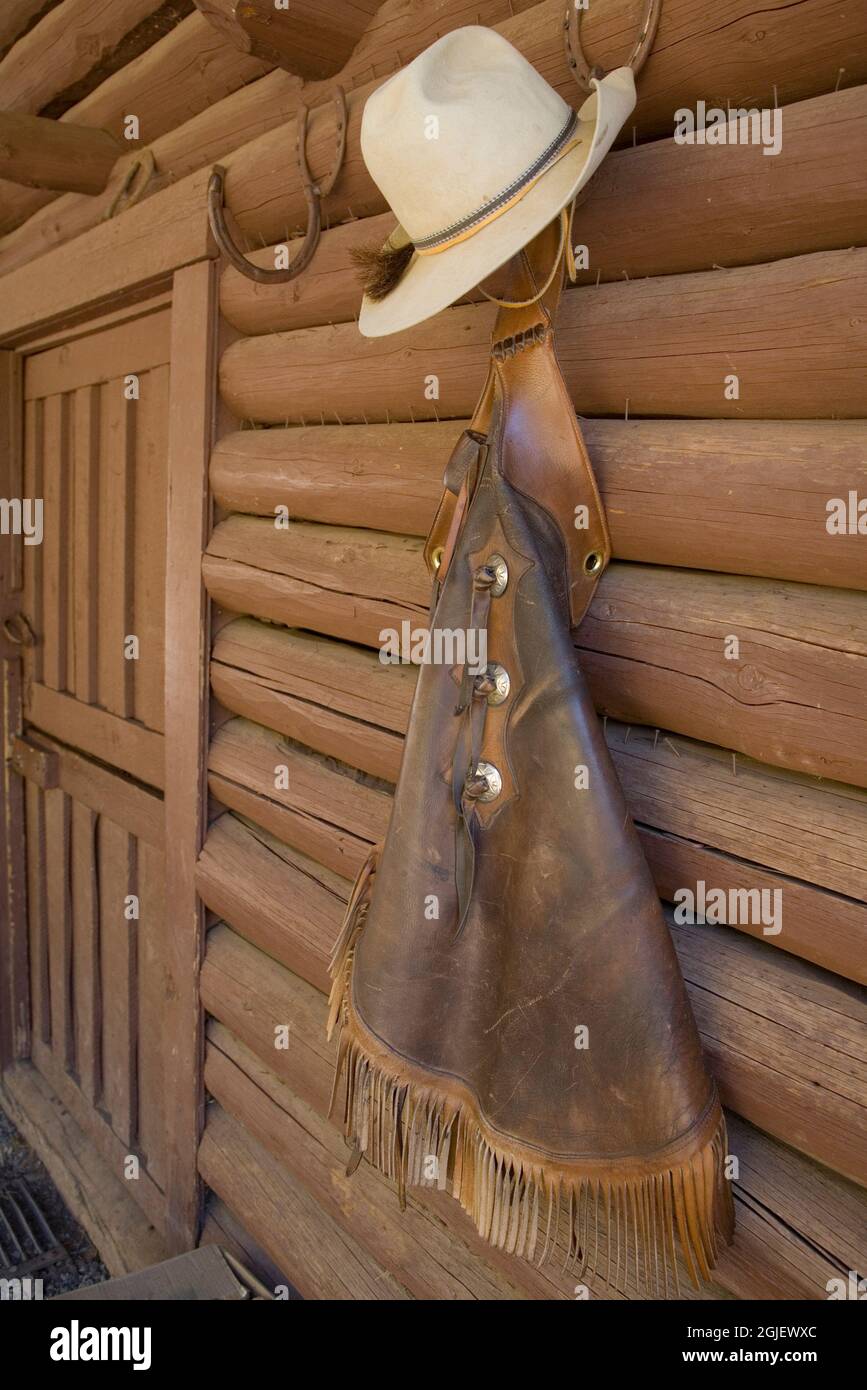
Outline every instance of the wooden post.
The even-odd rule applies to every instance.
[[[108,132],[31,115],[0,111],[0,177],[30,187],[96,195],[105,189],[116,161],[128,148]]]
[[[13,745],[21,730],[21,647],[7,637],[7,630],[20,637],[24,630],[13,623],[19,607],[22,578],[22,536],[11,531],[0,535],[0,777],[0,1069],[30,1053],[30,1033],[23,793],[23,781],[13,764]],[[23,417],[21,358],[13,351],[0,351],[0,502],[21,502],[23,489],[22,423]],[[2,517],[12,519],[12,508],[5,508]]]
[[[213,426],[217,308],[216,266],[205,260],[178,270],[174,277],[169,418],[165,634],[166,665],[165,682],[165,895],[167,918],[166,1114],[169,1119],[166,1164],[167,1238],[176,1252],[194,1247],[201,1213],[197,1153],[203,1118],[202,1027],[198,988],[203,944],[203,909],[194,886],[195,864],[204,837],[206,805],[208,606],[201,573],[201,556],[208,539],[210,516],[208,465]]]

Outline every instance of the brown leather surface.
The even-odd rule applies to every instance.
[[[556,1244],[565,1210],[567,1257],[577,1270],[596,1266],[599,1221],[608,1228],[608,1253],[630,1234],[643,1249],[645,1286],[667,1297],[677,1241],[692,1279],[707,1275],[732,1224],[732,1195],[724,1174],[725,1127],[661,908],[570,640],[609,556],[608,532],[593,475],[554,354],[552,322],[560,287],[557,278],[540,302],[498,313],[489,374],[475,418],[453,452],[426,554],[442,556],[433,580],[432,624],[438,630],[477,628],[487,635],[487,661],[506,668],[511,684],[502,704],[488,704],[492,672],[474,678],[467,665],[424,665],[420,671],[388,834],[357,882],[335,958],[331,1021],[342,1029],[336,1080],[345,1080],[344,1126],[358,1150],[404,1187],[432,1180],[450,1187],[487,1240],[530,1258]],[[522,299],[544,282],[558,243],[556,223],[513,261],[497,289],[501,298]],[[486,799],[485,763],[494,765],[502,785]],[[584,568],[591,550],[601,558],[592,576]],[[586,507],[587,527],[575,528],[576,507]]]
[[[652,1155],[685,1133],[705,1112],[713,1095],[669,933],[568,635],[596,586],[582,571],[588,548],[610,553],[602,509],[553,351],[550,316],[556,294],[528,309],[499,311],[499,338],[523,331],[544,316],[548,330],[544,341],[493,363],[490,447],[441,590],[434,623],[441,628],[464,628],[471,605],[473,572],[481,558],[498,551],[507,561],[511,577],[505,595],[491,600],[488,655],[514,677],[508,701],[485,715],[480,757],[497,765],[505,778],[502,797],[476,808],[476,863],[469,914],[458,935],[452,778],[458,727],[453,673],[443,667],[425,666],[420,674],[393,813],[366,925],[356,946],[351,1003],[365,1027],[401,1059],[430,1073],[442,1087],[470,1093],[489,1128],[546,1154],[569,1158]],[[558,231],[554,223],[522,259],[511,277],[518,298],[549,266]],[[583,503],[590,509],[590,530],[574,529],[574,508]],[[589,1048],[576,1050],[575,1029],[589,1028]],[[588,768],[589,788],[576,790],[576,768]],[[451,469],[449,498],[461,489]],[[438,902],[438,918],[429,917],[431,900]]]

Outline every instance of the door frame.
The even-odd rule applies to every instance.
[[[0,279],[0,497],[22,496],[23,356],[141,313],[142,302],[169,291],[172,305],[167,486],[165,646],[165,761],[172,774],[165,779],[165,889],[169,992],[164,1031],[166,1066],[166,1239],[177,1253],[196,1246],[201,1221],[202,1187],[196,1162],[204,1115],[203,1028],[198,981],[204,941],[204,911],[195,889],[195,867],[205,834],[208,707],[209,606],[201,575],[201,558],[212,525],[208,472],[217,403],[218,262],[208,224],[204,173],[183,182],[183,218],[168,236],[160,196]],[[0,536],[0,711],[3,760],[0,779],[0,1069],[30,1056],[29,995],[23,782],[13,763],[13,746],[22,729],[21,657],[3,633],[3,623],[18,607],[22,569],[20,537]],[[178,189],[163,196],[177,201]]]

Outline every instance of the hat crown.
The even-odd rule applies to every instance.
[[[370,174],[413,242],[422,240],[473,214],[526,172],[563,129],[571,109],[528,61],[496,31],[471,25],[445,35],[375,91],[365,105],[361,134],[362,153]]]

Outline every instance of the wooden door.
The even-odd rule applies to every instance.
[[[153,309],[26,356],[23,369],[23,496],[43,500],[40,543],[22,542],[21,614],[33,640],[23,646],[22,733],[13,740],[12,764],[23,777],[31,1059],[158,1227],[165,1226],[167,1141],[165,1005],[171,988],[167,971],[164,865],[165,594],[171,309],[160,301]]]

